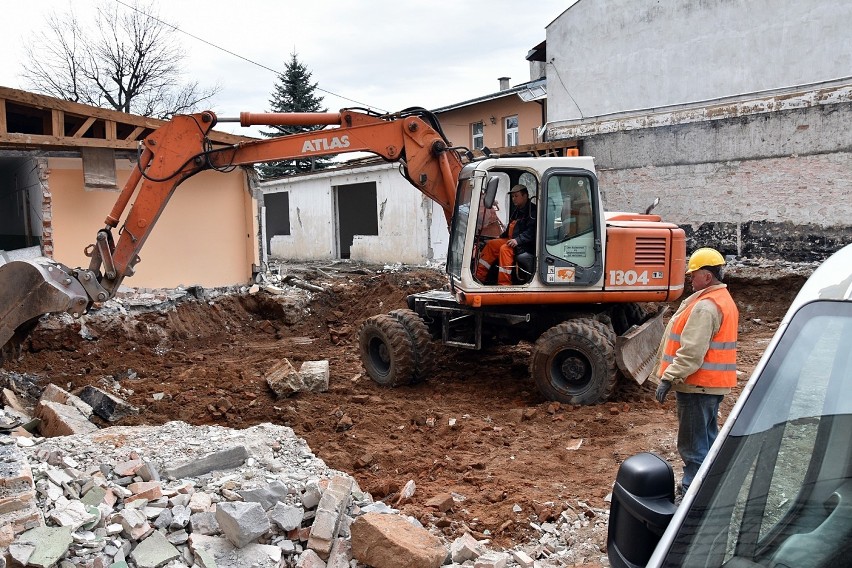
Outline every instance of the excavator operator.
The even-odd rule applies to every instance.
[[[511,214],[509,225],[499,238],[488,241],[482,251],[476,271],[476,277],[479,282],[485,283],[492,265],[496,260],[500,261],[497,281],[498,285],[512,285],[512,272],[516,255],[526,252],[534,253],[536,230],[536,222],[531,213],[529,192],[526,186],[518,184],[513,186],[509,192],[514,208]]]

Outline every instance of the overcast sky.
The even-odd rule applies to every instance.
[[[156,0],[154,6],[158,16],[204,42],[179,32],[177,36],[187,52],[186,77],[208,87],[217,84],[222,87],[210,106],[220,116],[236,116],[241,111],[266,112],[276,74],[247,60],[281,72],[292,51],[311,72],[329,111],[354,106],[369,106],[382,111],[395,111],[412,106],[436,108],[498,91],[498,77],[509,77],[512,86],[529,80],[529,63],[524,59],[528,51],[546,38],[546,26],[572,4],[573,0],[495,1],[317,0],[306,2],[263,0],[224,1],[220,0]],[[0,86],[27,89],[20,74],[25,60],[23,44],[32,33],[46,29],[45,18],[50,12],[68,12],[69,0],[20,0],[3,3],[4,31],[0,36]],[[74,10],[80,20],[91,19],[93,2],[76,0]],[[123,11],[133,0],[114,0]],[[240,133],[237,128],[222,128]]]

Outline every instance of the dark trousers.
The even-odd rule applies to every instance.
[[[684,463],[684,471],[682,481],[683,492],[687,490],[718,434],[718,423],[717,419],[718,409],[724,396],[695,393],[686,393],[676,392],[678,421],[679,425],[677,445],[679,453]]]

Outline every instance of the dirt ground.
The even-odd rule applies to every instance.
[[[209,301],[182,301],[171,311],[93,318],[82,338],[79,324],[53,329],[38,327],[21,360],[5,362],[6,370],[35,375],[72,391],[91,384],[112,392],[118,381],[120,395],[142,411],[119,424],[155,424],[173,420],[241,428],[265,422],[289,425],[329,466],[352,474],[364,490],[394,506],[400,489],[411,479],[417,484],[414,499],[398,508],[454,538],[467,530],[479,538],[491,538],[495,545],[509,547],[536,537],[529,523],[552,520],[578,500],[604,510],[619,463],[639,451],[654,451],[672,460],[679,475],[674,436],[676,429],[674,401],[661,406],[653,400],[653,387],[622,383],[616,398],[604,405],[579,407],[549,402],[540,397],[528,375],[529,344],[480,352],[438,349],[438,371],[423,384],[392,389],[380,388],[367,377],[359,360],[357,330],[363,318],[404,306],[409,293],[443,286],[445,276],[437,270],[418,268],[385,271],[344,265],[301,268],[299,278],[326,289],[299,303],[263,291],[218,296]],[[741,311],[739,364],[745,382],[805,277],[795,276],[764,280],[734,276],[729,284]],[[320,394],[303,394],[276,400],[263,378],[273,364],[285,356],[298,368],[302,361],[326,359],[330,362],[330,391]],[[423,505],[431,496],[452,491],[465,501],[444,515]],[[734,395],[723,402],[723,417],[730,411]]]

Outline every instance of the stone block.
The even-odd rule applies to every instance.
[[[133,494],[133,499],[144,499],[148,501],[152,501],[162,497],[162,488],[160,482],[156,481],[130,483],[127,487],[129,491]]]
[[[426,501],[425,505],[428,507],[434,508],[441,512],[445,513],[453,508],[454,502],[452,495],[448,493],[443,493],[434,496]]]
[[[329,364],[328,360],[321,360],[317,361],[305,361],[300,368],[299,374],[301,375],[304,389],[313,392],[324,392],[328,391],[329,385]]]
[[[242,548],[237,548],[229,541],[223,537],[208,536],[191,533],[189,539],[189,546],[195,556],[197,566],[199,557],[206,553],[209,560],[215,560],[215,563],[203,565],[209,568],[243,568],[249,567],[256,568],[278,568],[281,562],[282,550],[276,546],[251,543]]]
[[[308,548],[313,549],[323,558],[328,558],[332,546],[338,535],[341,517],[345,512],[349,502],[353,485],[353,480],[345,476],[335,476],[329,483],[320,500],[308,541]]]
[[[72,406],[78,410],[87,420],[92,414],[92,407],[78,396],[72,394],[53,384],[48,384],[42,393],[39,401],[47,401],[54,402],[65,405]]]
[[[296,568],[327,568],[327,565],[317,553],[310,549],[306,549],[300,556],[296,564]]]
[[[50,401],[40,401],[36,408],[36,417],[41,420],[40,429],[41,435],[45,437],[51,437],[92,433],[99,429],[92,423],[75,407]]]
[[[448,552],[438,538],[432,535],[425,529],[416,527],[400,516],[374,513],[369,513],[355,519],[351,527],[352,556],[359,562],[377,568],[395,568],[403,565],[409,568],[437,568],[441,566]]]
[[[485,552],[485,547],[468,533],[466,533],[454,540],[450,546],[450,553],[452,561],[456,563],[462,563],[470,560],[474,560]]]
[[[275,395],[279,397],[285,397],[302,391],[304,387],[302,377],[289,360],[285,358],[273,366],[266,375],[265,379],[268,385]]]
[[[292,505],[288,505],[278,502],[269,513],[270,520],[286,532],[300,527],[304,516],[304,510],[300,507]]]
[[[276,480],[257,488],[237,491],[244,501],[249,502],[257,502],[266,510],[270,509],[285,498],[289,492],[289,487],[280,481]]]
[[[501,552],[489,551],[475,560],[474,564],[474,568],[506,568],[509,558],[508,554]]]
[[[241,502],[226,502],[217,504],[215,516],[221,530],[227,539],[238,548],[244,547],[269,531],[271,527],[265,512],[260,504]]]

